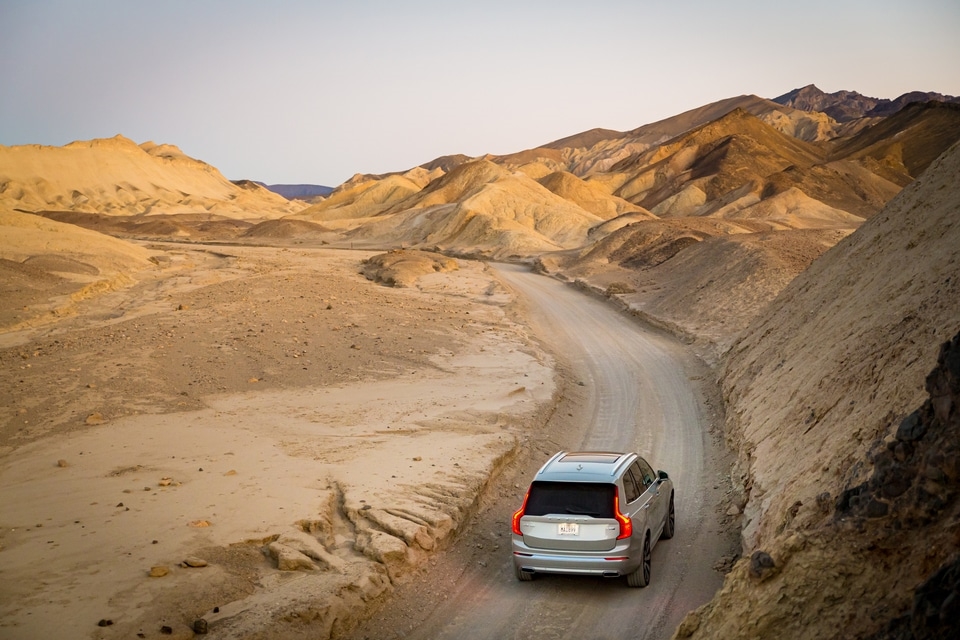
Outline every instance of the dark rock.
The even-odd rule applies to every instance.
[[[960,382],[960,346],[958,346],[958,338],[956,335],[953,340],[943,345],[944,353],[942,360],[943,365],[942,368],[952,379],[955,384]]]
[[[919,541],[937,533],[955,531],[960,491],[960,353],[960,332],[954,338],[942,345],[937,365],[926,378],[928,398],[919,409],[907,416],[898,427],[895,442],[881,447],[873,460],[874,472],[868,484],[846,489],[837,501],[853,516],[867,516],[883,511],[882,505],[889,507],[887,531],[908,532]],[[934,546],[929,546],[925,562],[939,557],[941,564],[915,591],[911,610],[894,612],[885,629],[872,636],[872,640],[943,640],[960,638],[960,552],[942,539]],[[868,522],[861,517],[851,520],[860,524]]]
[[[960,492],[960,393],[960,378],[956,375],[960,356],[960,332],[953,339],[942,345],[937,365],[926,378],[926,388],[930,396],[922,406],[905,417],[898,427],[895,440],[885,445],[878,442],[868,459],[873,465],[873,473],[867,482],[844,490],[837,499],[835,518],[876,518],[894,514],[890,526],[895,529],[923,527],[940,517]]]
[[[925,478],[934,482],[942,484],[947,478],[946,474],[939,468],[935,466],[928,466],[923,470],[923,475]]]
[[[920,440],[925,434],[927,427],[921,420],[919,409],[908,415],[899,426],[896,434],[896,438],[901,441],[910,442]]]
[[[757,550],[751,555],[750,562],[749,572],[752,577],[762,580],[770,576],[775,568],[775,563],[772,557],[767,553],[761,550]]]
[[[201,618],[194,621],[193,626],[193,631],[197,634],[208,634],[208,622],[204,619]]]
[[[835,506],[837,517],[848,514],[854,510],[860,504],[860,496],[866,492],[867,488],[866,483],[844,490],[838,497]]]
[[[915,591],[912,610],[908,613],[892,620],[885,630],[873,636],[871,640],[950,640],[960,637],[960,555],[955,554],[951,559],[944,563],[922,584]]]
[[[890,499],[898,497],[905,493],[912,485],[912,477],[904,475],[900,475],[888,479],[880,488],[880,493],[882,497]]]
[[[825,514],[830,512],[831,506],[831,496],[830,492],[823,492],[817,495],[816,500],[817,505],[820,511]]]
[[[875,499],[871,499],[866,505],[864,510],[866,518],[879,518],[887,515],[889,511],[889,506],[885,503]]]

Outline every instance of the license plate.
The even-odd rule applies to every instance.
[[[579,535],[579,523],[558,523],[558,535],[566,535],[575,536]]]

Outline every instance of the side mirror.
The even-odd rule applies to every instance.
[[[668,473],[662,470],[658,470],[657,475],[659,480],[663,481],[669,479]]]

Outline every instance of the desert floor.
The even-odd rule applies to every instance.
[[[50,311],[0,338],[0,637],[192,637],[194,621],[203,617],[217,637],[314,637],[348,631],[399,585],[421,577],[492,493],[508,494],[511,509],[519,486],[510,479],[543,459],[578,428],[565,408],[584,392],[561,363],[526,332],[515,299],[484,264],[460,260],[460,270],[423,276],[414,288],[388,288],[367,280],[358,272],[369,253],[323,249],[153,243],[156,267],[137,274],[134,286],[90,299],[53,301]],[[503,539],[463,551],[472,563],[478,551],[500,560],[509,532]],[[29,308],[36,298],[7,291],[8,304]],[[408,596],[398,606],[417,609]],[[535,454],[518,463],[518,451]],[[541,431],[549,417],[552,432]]]

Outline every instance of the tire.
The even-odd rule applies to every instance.
[[[632,573],[627,576],[628,586],[635,587],[641,588],[645,587],[649,584],[651,575],[651,556],[650,537],[648,532],[644,540],[642,560],[640,566]]]
[[[515,566],[515,573],[518,580],[522,582],[532,581],[534,576],[533,572],[523,572],[520,568]]]
[[[674,537],[675,533],[675,518],[674,495],[671,493],[668,511],[661,536],[664,539],[669,539]]]

